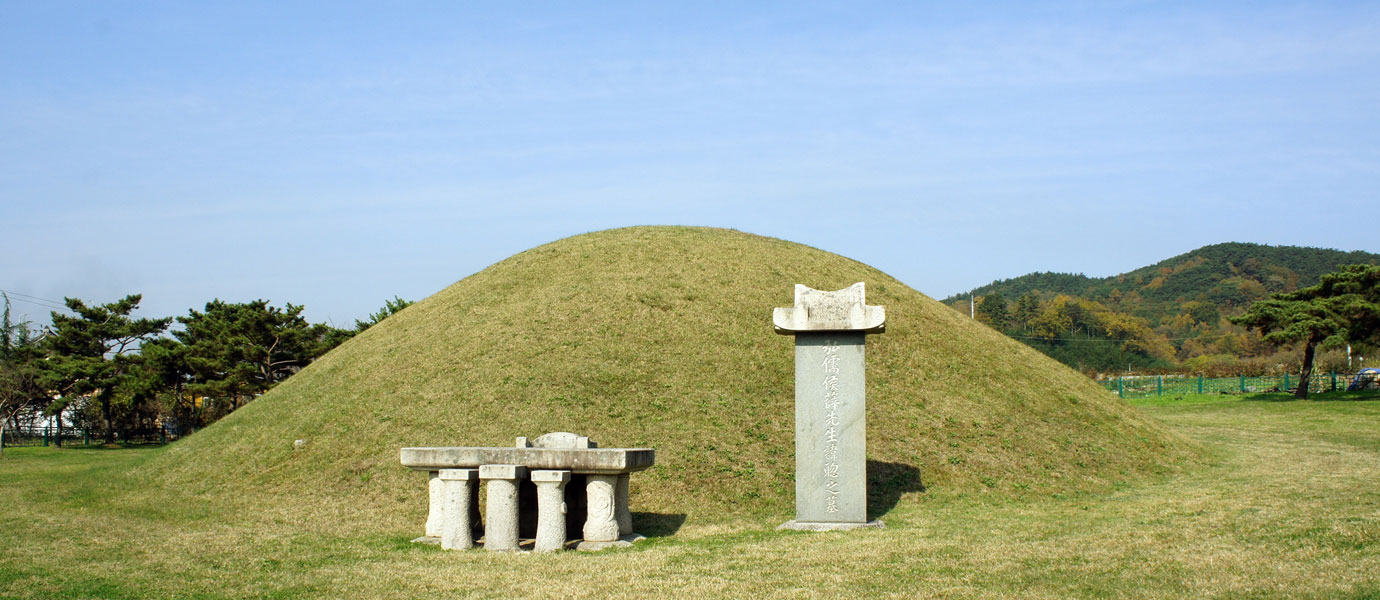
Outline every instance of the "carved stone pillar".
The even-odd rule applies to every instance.
[[[538,520],[534,550],[538,552],[556,551],[563,549],[566,541],[566,507],[564,499],[564,488],[571,478],[571,472],[567,470],[532,470],[531,479],[537,486]]]
[[[473,526],[471,519],[473,511],[477,509],[473,504],[478,483],[478,469],[443,469],[438,472],[437,480],[442,482],[443,491],[442,514],[440,531],[441,547],[447,550],[473,548],[472,530]]]
[[[589,474],[587,478],[586,488],[587,500],[587,519],[583,529],[583,539],[588,542],[612,542],[618,540],[620,528],[615,518],[616,506],[616,491],[618,475]]]
[[[519,465],[481,465],[478,471],[480,479],[486,483],[487,503],[485,519],[485,549],[492,551],[515,551],[519,549],[518,481],[527,475],[527,468]]]

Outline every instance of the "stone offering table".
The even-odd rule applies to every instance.
[[[585,510],[584,522],[578,525],[583,537],[578,549],[589,550],[625,544],[641,537],[632,532],[628,495],[630,474],[654,465],[654,449],[599,448],[585,437],[562,432],[544,435],[530,442],[525,438],[518,438],[515,447],[413,447],[401,449],[401,465],[429,473],[430,510],[426,528],[427,538],[439,538],[444,549],[471,548],[473,531],[478,525],[478,483],[487,485],[487,506],[484,523],[485,547],[491,550],[517,550],[521,524],[534,524],[536,551],[558,550],[565,546],[567,507],[572,505]],[[532,499],[521,490],[535,488]]]

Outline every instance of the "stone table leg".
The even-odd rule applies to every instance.
[[[610,542],[619,540],[619,526],[615,519],[615,489],[617,485],[618,475],[609,475],[589,474],[587,478],[586,490],[587,496],[587,519],[583,529],[583,539],[588,542]]]
[[[571,473],[567,470],[532,470],[530,479],[537,485],[538,513],[538,522],[534,550],[538,552],[554,551],[563,549],[566,541],[566,508],[564,498],[564,488],[571,478]]]
[[[617,476],[614,501],[615,513],[615,519],[617,523],[620,536],[632,534],[632,521],[629,502],[629,489],[630,473],[623,473]]]
[[[438,474],[438,480],[442,482],[443,491],[442,514],[440,531],[441,547],[446,550],[459,549],[468,549],[473,547],[471,514],[472,515],[474,492],[478,485],[478,469],[441,469]]]
[[[429,499],[428,516],[425,527],[425,537],[439,537],[441,533],[442,505],[443,498],[442,487],[442,482],[439,478],[438,471],[429,471],[428,494]]]
[[[518,480],[526,475],[527,471],[526,467],[517,465],[482,465],[479,469],[479,478],[487,483],[487,512],[485,520],[485,549],[492,551],[514,551],[519,549],[518,522]]]

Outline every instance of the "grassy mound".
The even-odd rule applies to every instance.
[[[771,308],[791,305],[793,283],[831,290],[865,280],[869,303],[887,307],[888,330],[868,340],[868,451],[874,515],[925,487],[979,492],[1052,493],[1094,490],[1167,469],[1193,455],[1195,448],[1138,415],[1085,377],[937,303],[867,265],[799,244],[727,230],[674,227],[634,227],[575,236],[517,254],[447,288],[375,326],[219,423],[174,445],[142,467],[146,473],[192,493],[232,495],[275,507],[312,506],[301,514],[416,530],[424,518],[424,477],[398,465],[398,448],[425,445],[510,445],[514,437],[556,431],[577,431],[608,447],[655,447],[659,465],[633,479],[633,509],[673,514],[701,523],[786,519],[793,514],[793,355],[791,338],[772,333]]]

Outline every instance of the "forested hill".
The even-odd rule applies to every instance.
[[[1380,254],[1312,248],[1241,243],[1224,243],[1201,248],[1121,275],[1096,279],[1079,274],[1035,273],[993,283],[973,290],[977,319],[1079,370],[1102,372],[1137,369],[1236,374],[1284,368],[1294,360],[1291,348],[1277,348],[1263,342],[1259,333],[1231,323],[1230,318],[1271,293],[1296,290],[1316,283],[1321,276],[1345,264],[1380,264]],[[965,315],[970,309],[968,292],[947,298],[944,302]],[[1324,369],[1345,366],[1345,355],[1323,355]]]
[[[1231,242],[1207,246],[1124,274],[1102,278],[1093,278],[1080,274],[1042,272],[994,282],[970,292],[978,298],[995,293],[1012,300],[1036,290],[1043,295],[1062,294],[1121,306],[1156,323],[1160,317],[1176,313],[1180,304],[1192,301],[1206,302],[1225,312],[1231,312],[1273,292],[1289,291],[1316,283],[1320,276],[1344,264],[1380,264],[1380,255],[1361,251],[1346,252],[1330,249]],[[968,292],[945,299],[945,304],[968,299]]]

